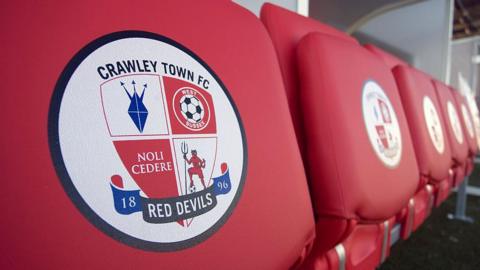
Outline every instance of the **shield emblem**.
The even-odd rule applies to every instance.
[[[154,33],[138,31],[122,31],[105,35],[90,43],[69,62],[56,85],[49,111],[49,145],[58,175],[67,194],[82,213],[94,226],[111,237],[134,248],[156,251],[173,251],[197,245],[219,230],[235,209],[243,190],[246,175],[247,155],[246,136],[239,112],[230,93],[215,71],[190,49],[167,37]]]
[[[391,123],[391,118],[389,109],[386,103],[382,99],[378,99],[378,105],[380,109],[381,115],[384,123]]]
[[[388,139],[386,133],[385,127],[382,125],[378,125],[375,127],[378,134],[378,136],[383,146],[383,148],[388,149],[389,147]]]
[[[128,174],[121,177],[133,180],[141,191],[140,195],[145,198],[152,199],[165,199],[187,195],[204,190],[212,185],[212,175],[216,160],[217,148],[216,119],[211,95],[206,91],[186,81],[164,76],[142,74],[120,77],[103,83],[100,88],[100,93],[107,129],[114,147]],[[194,218],[176,221],[183,226],[190,226]]]

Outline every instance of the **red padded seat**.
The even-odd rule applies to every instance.
[[[406,205],[417,189],[419,172],[409,131],[394,78],[390,70],[384,63],[358,44],[335,36],[319,33],[310,33],[299,43],[297,56],[301,88],[298,92],[301,98],[306,144],[305,150],[308,167],[309,182],[317,221],[317,236],[311,256],[307,259],[307,266],[312,268],[319,267],[327,261],[330,267],[337,262],[330,260],[331,248],[335,245],[336,258],[348,269],[372,269],[382,260],[382,239],[388,239],[388,228],[384,227]],[[327,259],[322,255],[327,251]]]
[[[456,186],[463,181],[465,174],[466,166],[468,155],[468,144],[465,137],[462,126],[459,113],[456,106],[456,102],[453,94],[450,88],[442,82],[433,79],[433,81],[442,113],[443,121],[446,125],[446,131],[452,156],[452,163],[451,167],[453,179],[453,186]]]
[[[471,113],[473,125],[474,127],[476,139],[477,149],[480,148],[480,116],[478,107],[474,97],[471,95],[466,95],[465,97],[468,107]],[[471,91],[470,89],[467,91]]]
[[[419,176],[420,178],[419,185],[416,193],[413,198],[411,198],[407,207],[400,212],[397,216],[397,222],[402,224],[401,236],[405,239],[409,237],[412,231],[419,227],[428,216],[435,200],[434,193],[434,189],[431,185],[427,185],[428,181],[425,177]],[[383,61],[392,71],[396,66],[406,67],[410,66],[407,63],[393,55],[371,44],[367,44],[363,46],[366,48],[376,56],[383,60]],[[450,189],[448,184],[450,181],[443,182],[437,189],[437,193],[443,198],[448,196]],[[410,127],[412,138],[415,142],[416,131]],[[417,157],[417,162],[418,161],[423,157]]]
[[[416,69],[405,66],[397,66],[393,70],[410,130],[420,173],[421,182],[421,188],[428,183],[435,187],[436,206],[447,198],[450,192],[449,172],[451,163],[451,155],[449,143],[446,132],[446,126],[441,115],[441,111],[434,87],[430,76]],[[416,214],[414,224],[418,224]],[[428,209],[424,209],[423,213],[431,211]],[[422,214],[424,218],[427,215]]]
[[[456,102],[456,105],[463,131],[468,147],[468,159],[466,162],[466,169],[465,174],[466,176],[470,175],[473,170],[474,166],[474,160],[478,149],[477,146],[476,136],[474,124],[471,111],[468,106],[466,98],[460,94],[458,90],[451,88],[453,94]]]
[[[297,144],[275,51],[267,32],[256,16],[231,1],[128,1],[104,2],[89,1],[13,2],[2,4],[1,15],[3,44],[2,64],[3,110],[8,112],[1,137],[0,155],[3,185],[1,190],[2,234],[0,269],[150,269],[155,266],[164,269],[287,269],[304,258],[315,234],[313,213],[302,160]],[[187,168],[195,182],[187,189]],[[203,188],[200,174],[202,170],[208,187]],[[154,178],[136,176],[154,173]],[[174,217],[170,207],[177,207]]]
[[[355,39],[336,29],[310,18],[306,17],[269,3],[265,3],[262,7],[260,17],[268,31],[275,47],[282,73],[290,109],[299,145],[302,152],[304,147],[304,139],[302,127],[303,123],[301,115],[301,104],[299,100],[298,90],[299,84],[299,77],[296,56],[296,49],[299,42],[304,36],[311,32],[319,32],[334,36],[349,42],[358,43]]]

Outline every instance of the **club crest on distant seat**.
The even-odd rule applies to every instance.
[[[457,112],[454,106],[451,101],[447,101],[447,112],[451,129],[458,144],[463,144],[463,133],[459,117]]]
[[[440,119],[437,111],[430,97],[424,95],[423,102],[423,108],[425,124],[429,134],[431,141],[438,153],[442,154],[445,149],[445,144],[443,131]]]
[[[398,120],[394,109],[389,99],[379,84],[374,81],[370,80],[364,83],[362,95],[362,102],[363,116],[365,123],[367,134],[374,151],[378,158],[388,167],[392,168],[397,166],[400,161],[402,152],[402,140]]]
[[[472,121],[470,115],[470,113],[467,108],[463,103],[461,106],[461,108],[462,116],[465,123],[465,126],[468,134],[470,138],[474,139],[475,138],[475,134]]]

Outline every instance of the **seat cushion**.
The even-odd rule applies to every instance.
[[[474,127],[476,138],[477,148],[479,148],[480,144],[480,115],[479,110],[477,106],[477,102],[475,100],[474,96],[468,93],[465,97],[469,108],[471,113],[473,125]]]
[[[477,147],[476,136],[471,112],[467,104],[466,98],[460,94],[458,90],[451,88],[452,93],[455,99],[456,103],[457,110],[460,116],[459,116],[462,127],[463,132],[468,146],[469,152],[469,156],[475,156],[477,151]]]
[[[393,69],[393,73],[395,77],[411,135],[420,173],[434,182],[444,181],[448,176],[451,163],[451,153],[445,129],[446,125],[442,120],[441,113],[434,87],[431,81],[431,77],[426,74],[408,66],[398,66]]]
[[[299,98],[299,87],[297,63],[296,58],[296,49],[300,40],[306,35],[311,32],[319,32],[334,36],[349,42],[358,43],[355,39],[336,29],[313,19],[302,16],[298,14],[266,2],[262,8],[260,17],[270,35],[277,53],[285,84],[286,92],[300,147],[303,149],[304,140],[303,135],[301,112],[301,106]]]
[[[312,194],[315,210],[319,216],[331,216],[368,221],[382,221],[394,215],[404,206],[413,195],[418,185],[419,173],[407,124],[394,79],[388,67],[364,48],[352,42],[326,34],[311,33],[301,41],[298,50],[298,62],[301,85],[301,96],[307,147],[306,152]]]
[[[358,224],[347,238],[334,248],[325,253],[317,253],[315,247],[310,255],[306,260],[304,264],[304,269],[326,270],[327,269],[374,269],[388,256],[389,250],[389,229],[391,225],[388,221],[382,224]],[[385,223],[389,223],[386,228]]]
[[[229,1],[132,1],[101,2],[88,0],[79,2],[13,2],[4,4],[0,10],[4,40],[2,60],[12,65],[2,65],[3,87],[10,93],[2,108],[14,117],[5,117],[9,131],[1,134],[2,179],[6,179],[1,191],[3,217],[0,226],[2,237],[0,268],[91,269],[146,269],[156,266],[166,269],[232,269],[286,269],[295,263],[314,236],[314,220],[305,175],[292,124],[276,54],[265,28],[252,13]]]
[[[443,122],[446,123],[446,132],[450,147],[453,161],[457,164],[464,164],[467,158],[468,154],[468,147],[461,124],[460,118],[454,97],[449,87],[443,83],[433,79],[433,83],[435,87],[442,114]]]

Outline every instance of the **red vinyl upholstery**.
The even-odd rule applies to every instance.
[[[450,88],[443,83],[436,80],[433,81],[442,113],[443,121],[446,125],[447,138],[448,138],[452,156],[452,170],[454,178],[453,181],[453,185],[455,186],[462,182],[465,175],[465,171],[468,154],[468,147],[460,120],[460,115],[456,107],[456,102]]]
[[[408,63],[393,55],[389,53],[388,53],[372,44],[365,44],[364,47],[370,51],[378,57],[380,57],[389,68],[393,69],[396,65],[408,66]]]
[[[317,270],[322,269],[374,269],[378,266],[379,262],[383,262],[389,253],[390,238],[389,237],[389,228],[386,228],[383,224],[379,226],[365,225],[359,225],[355,225],[355,229],[351,232],[350,236],[343,241],[341,246],[339,245],[334,249],[330,250],[323,256],[314,258],[313,256],[308,258],[304,268]],[[382,246],[388,247],[382,251]],[[342,252],[344,252],[345,258],[342,258]],[[389,222],[389,224],[393,224],[393,221]]]
[[[461,95],[459,91],[451,88],[451,90],[456,102],[456,107],[458,111],[461,124],[462,124],[462,128],[465,135],[468,148],[469,155],[475,155],[477,151],[477,143],[475,137],[475,132],[472,119],[471,113],[468,107],[465,97]]]
[[[409,125],[421,175],[427,176],[432,182],[439,182],[444,180],[448,175],[448,170],[451,160],[451,154],[447,136],[445,123],[442,120],[441,112],[434,87],[431,81],[431,77],[424,73],[415,69],[404,66],[398,66],[393,70],[397,83]],[[433,106],[429,106],[430,101]]]
[[[418,187],[418,170],[407,124],[394,78],[387,66],[364,48],[353,42],[327,34],[311,33],[302,40],[298,48],[298,61],[301,89],[297,92],[301,95],[306,143],[306,155],[310,187],[317,219],[317,239],[312,256],[309,262],[312,267],[322,260],[320,255],[333,244],[342,242],[352,269],[369,269],[379,262],[379,248],[377,240],[384,221],[394,216],[406,205]],[[352,261],[360,250],[372,250],[361,256],[364,260]],[[373,228],[362,230],[355,225],[369,222]],[[357,237],[356,230],[360,231],[362,241],[348,241],[353,237]],[[356,249],[356,245],[370,245],[370,248],[365,248]],[[329,235],[328,240],[321,238],[323,234]],[[376,131],[366,130],[375,126]],[[345,225],[328,226],[335,223]],[[392,126],[398,127],[395,132]]]
[[[477,104],[474,97],[472,96],[465,96],[467,103],[469,106],[468,107],[471,113],[474,128],[476,137],[477,150],[480,150],[480,121],[479,110],[477,106]]]
[[[448,197],[450,191],[449,174],[451,163],[451,155],[449,143],[446,132],[446,125],[443,121],[434,86],[431,82],[431,77],[424,73],[413,68],[405,66],[397,66],[393,70],[397,83],[410,130],[419,168],[421,181],[423,186],[428,183],[434,185],[437,205]],[[428,208],[423,211],[430,211]],[[415,201],[417,207],[418,200]]]
[[[447,177],[447,181],[438,181],[435,191],[431,185],[428,185],[429,179],[422,170],[422,166],[421,162],[424,161],[423,156],[417,156],[423,154],[425,152],[419,153],[418,147],[414,147],[416,152],[417,162],[419,162],[419,168],[421,173],[418,178],[420,179],[416,194],[410,200],[408,205],[397,216],[397,221],[402,224],[401,236],[405,239],[409,237],[412,231],[418,228],[428,216],[434,203],[436,198],[441,200],[437,200],[437,204],[444,200],[449,195],[450,189],[450,178]],[[397,67],[402,67],[402,69],[408,69],[408,64],[402,60],[383,50],[371,44],[367,44],[363,46],[382,60],[392,71],[396,75],[394,71]],[[417,115],[409,113],[409,106],[405,107],[405,97],[402,95],[402,101],[406,114],[408,120],[414,146],[420,145],[419,148],[426,148],[422,141],[418,142],[418,138],[416,138],[417,130],[412,129],[411,119],[413,116],[413,127],[420,121]],[[397,85],[401,88],[405,76],[403,76],[401,82],[398,81],[398,76],[396,76]],[[417,87],[414,82],[409,85],[408,89]],[[410,91],[399,89],[401,95],[403,91]]]
[[[252,13],[229,1],[150,1],[134,2],[122,0],[113,2],[86,1],[22,2],[4,3],[0,12],[3,40],[9,40],[2,45],[2,61],[11,65],[1,65],[3,89],[8,89],[7,101],[3,101],[3,110],[15,116],[4,119],[9,132],[2,132],[0,158],[2,165],[1,211],[3,216],[0,225],[2,237],[0,269],[149,269],[156,266],[165,269],[287,269],[305,256],[314,236],[314,219],[304,169],[298,148],[275,52],[267,32],[260,21]],[[224,219],[222,227],[210,233],[208,237],[189,246],[167,252],[147,250],[128,244],[103,232],[77,209],[59,180],[49,148],[49,106],[57,81],[68,63],[82,48],[99,37],[116,32],[133,29],[164,36],[187,48],[213,70],[213,76],[222,82],[237,110],[244,130],[245,164],[243,176],[245,183],[234,208]],[[99,110],[100,103],[88,103],[80,98],[75,103],[92,110]],[[352,201],[363,216],[383,217]],[[123,60],[130,60],[130,50],[113,53]],[[150,54],[162,69],[160,62],[169,55]],[[108,206],[112,204],[112,196],[96,198]],[[242,165],[230,167],[231,175],[241,173]],[[90,135],[90,129],[76,133],[78,137]],[[77,167],[79,171],[92,172],[92,167]],[[95,151],[96,146],[86,144],[81,147]],[[106,132],[103,128],[91,125],[91,129]],[[108,165],[100,154],[99,165]],[[94,181],[104,181],[107,188],[109,179],[98,178]],[[178,57],[178,65],[188,64]],[[228,195],[220,195],[218,200],[224,200]],[[76,125],[86,124],[79,120]],[[173,221],[172,226],[181,226]],[[228,130],[218,130],[219,134]]]
[[[311,32],[319,32],[334,36],[352,43],[358,43],[355,39],[327,25],[321,23],[313,19],[302,16],[290,11],[272,4],[266,3],[262,8],[260,17],[268,31],[273,42],[278,56],[280,67],[282,72],[289,105],[297,136],[298,142],[303,154],[304,139],[302,126],[301,109],[298,93],[299,82],[298,79],[298,71],[296,57],[296,49],[299,42],[304,36]]]
[[[474,124],[471,111],[470,110],[465,97],[461,95],[459,91],[452,88],[451,89],[456,102],[457,108],[462,126],[464,136],[468,145],[468,159],[466,163],[466,170],[465,174],[470,175],[473,170],[474,166],[474,160],[478,149],[477,146],[476,136]]]

